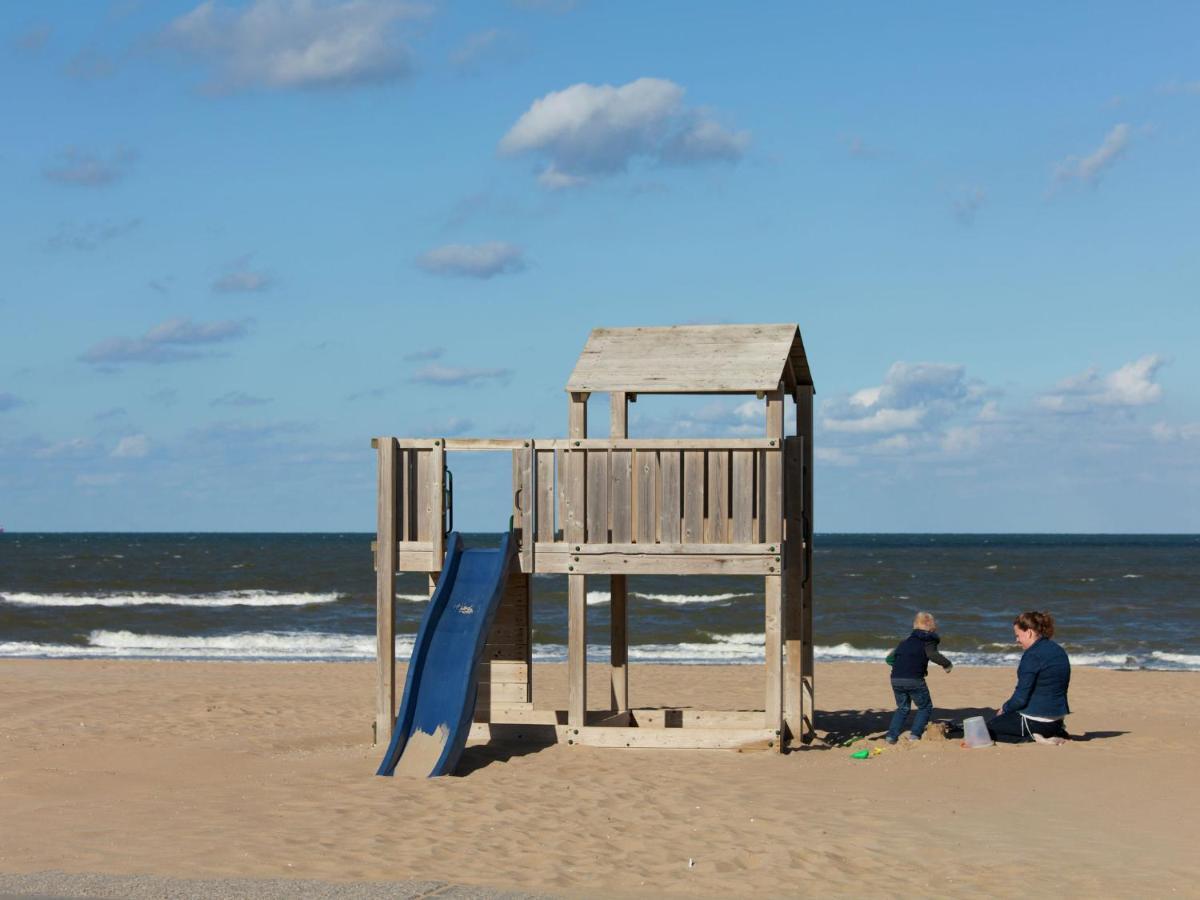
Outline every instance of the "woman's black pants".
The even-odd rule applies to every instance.
[[[1031,733],[1045,737],[1069,737],[1062,721],[1042,722],[1023,718],[1019,712],[1011,711],[997,716],[987,723],[989,733],[993,740],[999,743],[1015,743],[1032,741]]]

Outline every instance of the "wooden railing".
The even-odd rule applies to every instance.
[[[785,460],[783,441],[772,439],[393,439],[394,473],[381,479],[381,491],[394,491],[398,548],[397,570],[437,571],[441,563],[445,506],[443,473],[446,451],[511,450],[513,457],[514,528],[517,533],[523,571],[593,574],[613,573],[776,574],[782,570],[782,544],[787,535],[783,511],[785,480],[801,478]]]

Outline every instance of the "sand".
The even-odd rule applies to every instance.
[[[365,664],[274,664],[0,660],[0,874],[76,873],[76,884],[121,884],[100,876],[184,879],[223,879],[223,884],[278,884],[237,879],[297,879],[296,884],[388,882],[468,886],[556,895],[749,894],[862,895],[870,892],[976,895],[1199,896],[1200,762],[1194,732],[1200,718],[1200,674],[1075,670],[1069,730],[1083,739],[1059,748],[1026,745],[967,750],[933,730],[926,740],[858,762],[837,742],[865,732],[879,748],[891,698],[883,665],[825,664],[817,670],[818,724],[826,741],[789,755],[719,751],[613,750],[569,746],[468,748],[459,777],[428,780],[374,778],[382,748],[371,747],[373,668]],[[638,666],[630,677],[634,704],[750,709],[761,704],[763,674],[758,667]],[[962,668],[929,676],[939,720],[979,713],[1006,698],[1014,677],[1010,669]],[[536,666],[535,695],[539,706],[565,707],[565,667]],[[0,878],[0,895],[57,882]],[[593,667],[594,705],[605,699],[604,667]]]

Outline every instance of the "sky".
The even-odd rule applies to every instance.
[[[174,1],[0,4],[0,525],[11,531],[373,531],[376,436],[555,438],[566,434],[566,380],[591,328],[696,323],[797,323],[816,382],[815,524],[818,532],[1200,532],[1200,8],[1190,3],[961,4],[641,3],[536,0],[460,4],[385,0]],[[630,413],[634,437],[760,434],[760,404],[739,398],[642,397]],[[508,522],[510,462],[500,454],[453,455],[457,526],[498,531]],[[595,396],[592,434],[605,435],[607,397]]]

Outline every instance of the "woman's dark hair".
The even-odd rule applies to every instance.
[[[1040,636],[1046,638],[1052,638],[1055,628],[1053,616],[1049,612],[1035,611],[1028,611],[1020,614],[1016,617],[1013,624],[1023,630],[1032,630]]]

